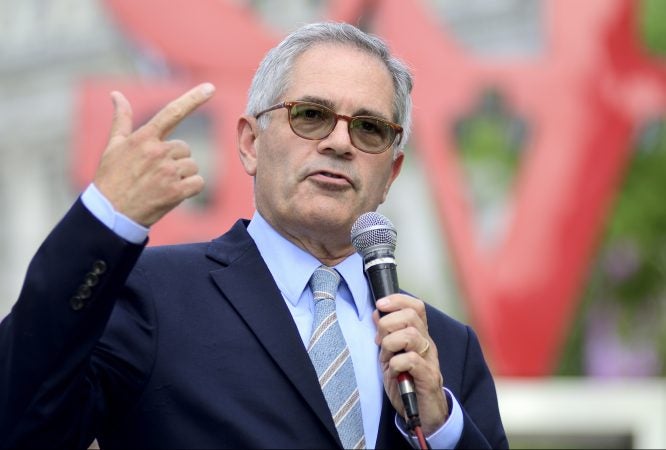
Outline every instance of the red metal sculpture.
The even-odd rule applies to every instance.
[[[331,0],[329,18],[357,23],[360,16],[372,18],[373,30],[387,39],[394,49],[416,72],[414,149],[423,160],[438,208],[472,320],[497,375],[543,376],[551,373],[557,361],[601,227],[630,152],[637,124],[666,110],[666,70],[642,52],[635,27],[637,2],[626,0],[551,0],[544,3],[545,52],[531,59],[485,60],[468,54],[439,23],[425,2],[412,1],[407,9],[403,1]],[[180,208],[166,217],[151,234],[153,244],[216,236],[239,216],[248,216],[252,210],[251,182],[239,166],[235,141],[235,119],[242,111],[250,78],[262,54],[280,39],[251,10],[230,0],[162,1],[106,0],[122,27],[138,42],[160,52],[177,75],[168,80],[91,80],[82,85],[76,139],[75,176],[80,184],[90,179],[107,137],[104,131],[112,119],[108,91],[118,88],[128,96],[138,115],[147,115],[197,81],[213,81],[219,92],[203,111],[212,119],[216,160],[215,181],[208,208],[200,212]],[[480,245],[453,133],[453,124],[472,108],[483,88],[498,89],[514,111],[529,123],[530,137],[515,181],[506,232],[493,248]]]

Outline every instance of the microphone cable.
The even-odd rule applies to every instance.
[[[412,376],[407,372],[400,372],[397,378],[405,412],[405,420],[408,431],[414,435],[417,439],[421,450],[425,450],[430,448],[422,431],[416,393]]]

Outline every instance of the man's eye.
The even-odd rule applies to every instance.
[[[326,119],[327,115],[324,110],[316,107],[308,106],[301,106],[295,107],[292,111],[292,118],[294,119],[306,121],[322,121]]]
[[[355,127],[356,128],[365,133],[372,134],[377,134],[381,133],[381,129],[377,121],[371,120],[358,120]]]
[[[305,117],[311,119],[321,118],[323,114],[321,110],[316,109],[312,108],[308,108],[303,111],[304,118]]]

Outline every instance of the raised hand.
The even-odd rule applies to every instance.
[[[149,227],[184,200],[201,192],[204,186],[204,180],[198,173],[198,167],[192,157],[188,144],[180,140],[165,140],[174,128],[186,117],[212,97],[215,89],[211,83],[203,83],[169,103],[144,125],[133,131],[131,104],[121,93],[116,91],[111,93],[114,106],[114,114],[109,141],[103,154],[93,182],[115,209],[141,225]]]

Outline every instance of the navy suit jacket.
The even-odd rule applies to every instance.
[[[9,316],[0,324],[0,447],[51,447],[86,448],[95,436],[103,448],[149,447],[154,448],[337,448],[341,445],[312,365],[280,292],[246,229],[247,221],[238,221],[230,231],[211,242],[150,248],[126,243],[101,224],[78,201],[40,247],[30,265],[20,297]],[[508,445],[499,414],[494,384],[473,331],[427,305],[429,331],[438,347],[444,382],[460,402],[464,413],[464,431],[458,447],[504,447]],[[410,448],[394,424],[394,411],[385,396],[377,442],[377,448]]]

